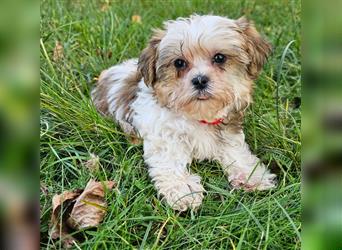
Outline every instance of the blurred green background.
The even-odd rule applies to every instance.
[[[302,165],[303,171],[302,191],[303,209],[303,249],[342,249],[342,117],[342,31],[341,27],[342,19],[340,12],[342,1],[330,0],[332,1],[305,1],[303,11],[303,59],[304,64],[303,73],[303,125],[302,129],[303,139]]]

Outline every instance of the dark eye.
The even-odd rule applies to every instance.
[[[217,54],[213,57],[213,61],[218,64],[221,64],[225,62],[226,60],[226,56],[225,56],[222,54],[219,53]]]
[[[187,67],[187,63],[182,59],[176,59],[174,62],[174,66],[178,69],[185,69]]]

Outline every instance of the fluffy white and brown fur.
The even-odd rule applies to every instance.
[[[202,16],[194,15],[188,18],[182,18],[164,23],[164,28],[155,31],[147,46],[138,59],[132,59],[101,72],[97,86],[92,93],[92,99],[99,112],[113,117],[127,134],[143,138],[144,157],[151,178],[157,190],[171,207],[177,210],[185,210],[189,208],[197,208],[202,202],[204,189],[200,182],[200,176],[190,173],[189,166],[193,159],[203,160],[208,159],[219,161],[225,174],[233,187],[248,190],[265,190],[275,186],[275,175],[270,173],[255,155],[251,153],[245,141],[242,125],[243,114],[252,99],[253,82],[257,77],[271,49],[269,44],[260,36],[252,23],[243,18],[236,20],[210,15]],[[204,89],[195,89],[193,79],[200,75],[205,75],[208,81]],[[224,61],[219,63],[214,59],[218,54],[223,55]],[[175,60],[181,60],[185,66],[180,68],[176,66]],[[209,124],[218,119],[222,121],[217,124]]]

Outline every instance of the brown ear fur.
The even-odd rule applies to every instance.
[[[272,48],[270,43],[263,39],[254,26],[253,22],[249,21],[244,17],[242,17],[237,20],[238,27],[239,26],[243,36],[245,37],[245,48],[250,58],[250,63],[247,68],[249,76],[250,76],[252,80],[256,79],[263,66],[266,61],[268,56],[271,52]]]
[[[156,80],[156,63],[158,56],[158,51],[157,53],[158,46],[161,40],[165,34],[165,31],[161,30],[158,29],[153,31],[154,33],[152,37],[149,42],[148,46],[142,51],[142,53],[139,58],[138,65],[138,71],[140,72],[144,79],[145,84],[149,86],[153,86],[153,84]]]

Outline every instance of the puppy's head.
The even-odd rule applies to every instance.
[[[237,20],[216,16],[201,16],[195,15],[188,18],[180,18],[174,21],[169,21],[164,24],[164,30],[156,30],[147,47],[140,56],[138,67],[144,78],[145,83],[153,88],[159,103],[175,111],[199,120],[211,120],[224,116],[228,111],[244,109],[250,102],[253,82],[262,68],[271,49],[270,45],[259,35],[253,24],[243,17]]]

